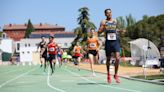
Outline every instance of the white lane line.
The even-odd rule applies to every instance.
[[[50,75],[49,77],[50,73],[50,66],[48,69],[47,81],[47,85],[51,88],[59,92],[67,92],[63,90],[53,86],[50,84]]]
[[[7,84],[19,78],[24,76],[29,73],[37,69],[35,68],[32,69],[18,76],[11,79],[7,81],[6,81],[0,85],[0,89],[1,88]]]
[[[108,85],[104,85],[96,83],[98,82],[93,81],[81,76],[78,74],[67,69],[64,70],[76,76],[80,76],[80,78],[86,81],[91,82],[103,87],[107,87],[115,89],[124,90],[130,92],[141,92],[141,91],[129,89],[119,87],[115,87]]]

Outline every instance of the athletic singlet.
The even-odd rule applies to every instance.
[[[105,26],[105,30],[104,31],[106,36],[104,37],[106,37],[105,46],[106,56],[112,55],[110,54],[113,52],[120,52],[120,44],[119,37],[116,30],[117,26],[117,24],[115,20],[111,20],[113,21],[106,21]]]
[[[57,49],[57,54],[60,55],[63,53],[62,49],[57,48],[59,49]]]
[[[114,41],[118,40],[118,36],[116,30],[117,24],[115,20],[111,20],[113,21],[106,21],[105,26],[105,30],[106,40],[113,41]]]
[[[45,48],[46,42],[47,41],[41,41],[39,44],[40,48]]]
[[[63,58],[67,58],[67,52],[63,52],[62,57]]]
[[[75,46],[75,53],[80,53],[81,47],[79,46]]]
[[[91,37],[93,38],[89,38],[87,42],[88,42],[88,49],[91,50],[96,50],[98,47],[98,39],[95,37]]]
[[[49,43],[48,46],[48,53],[51,54],[56,54],[57,53],[56,50],[56,44],[54,43]]]

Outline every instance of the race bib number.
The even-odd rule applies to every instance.
[[[92,48],[95,48],[96,47],[96,43],[91,43],[88,45]]]
[[[50,53],[51,52],[55,51],[55,49],[53,48],[49,48]]]
[[[110,40],[116,40],[116,33],[108,33],[107,35],[107,39]]]

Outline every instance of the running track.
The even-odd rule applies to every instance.
[[[92,77],[90,71],[83,70],[79,71],[76,68],[67,66],[63,66],[60,68],[57,66],[54,74],[52,75],[48,74],[50,73],[49,67],[46,72],[43,72],[43,69],[38,66],[16,66],[12,65],[14,66],[0,66],[0,92],[163,92],[164,90],[164,86],[155,84],[147,83],[136,81],[120,78],[121,82],[121,84],[116,84],[114,80],[112,80],[112,84],[110,84],[110,85],[106,83],[106,74],[96,73],[97,77]]]

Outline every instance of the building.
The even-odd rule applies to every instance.
[[[67,49],[72,45],[70,44],[74,41],[75,37],[75,34],[71,32],[58,32],[60,33],[56,33],[54,36],[55,38],[55,42],[61,46],[61,48],[66,49]]]
[[[21,23],[21,25],[15,24],[8,24],[10,25],[5,25],[3,28],[3,32],[5,32],[7,36],[8,37],[14,40],[14,41],[18,41],[23,38],[24,38],[26,29],[27,29],[27,24],[22,25]],[[46,34],[44,33],[49,34],[55,34],[57,32],[63,32],[65,31],[65,27],[59,26],[56,24],[57,25],[44,24],[40,23],[40,24],[33,25],[35,30],[35,31],[30,34]]]
[[[33,60],[33,54],[35,54],[37,50],[37,45],[40,41],[40,39],[22,39],[18,42],[17,43],[16,49],[17,47],[16,52],[19,53],[20,57],[20,62],[32,62]],[[34,58],[38,58],[40,57],[36,57]]]
[[[39,57],[39,53],[37,51],[36,53],[38,44],[41,40],[40,37],[43,36],[47,36],[46,39],[47,44],[48,42],[49,33],[48,35],[46,34],[31,34],[30,38],[31,37],[32,38],[25,39],[21,39],[21,40],[16,42],[16,52],[19,53],[20,57],[20,62],[33,62],[35,64],[39,63],[40,59]],[[60,48],[66,49],[70,47],[75,37],[75,35],[71,32],[59,32],[55,34],[54,33],[55,41],[56,43],[62,47]]]
[[[48,44],[48,39],[50,35],[54,35],[55,39],[55,42],[63,48],[66,49],[70,47],[73,40],[74,40],[75,36],[73,32],[65,32],[65,28],[61,26],[55,25],[45,24],[39,23],[41,24],[33,25],[35,30],[35,31],[30,34],[29,37],[30,38],[24,38],[26,29],[27,29],[27,24],[21,25],[13,24],[5,25],[3,28],[3,37],[6,38],[10,38],[14,40],[14,46],[15,46],[14,50],[20,58],[19,57],[20,62],[29,62],[31,63],[32,61],[36,63],[38,63],[40,61],[39,57],[39,53],[36,52],[38,44],[41,40],[42,35],[43,36],[47,38],[46,39]]]
[[[14,46],[14,41],[11,39],[0,39],[0,60],[5,61],[9,61],[11,58],[14,52],[15,47]]]

